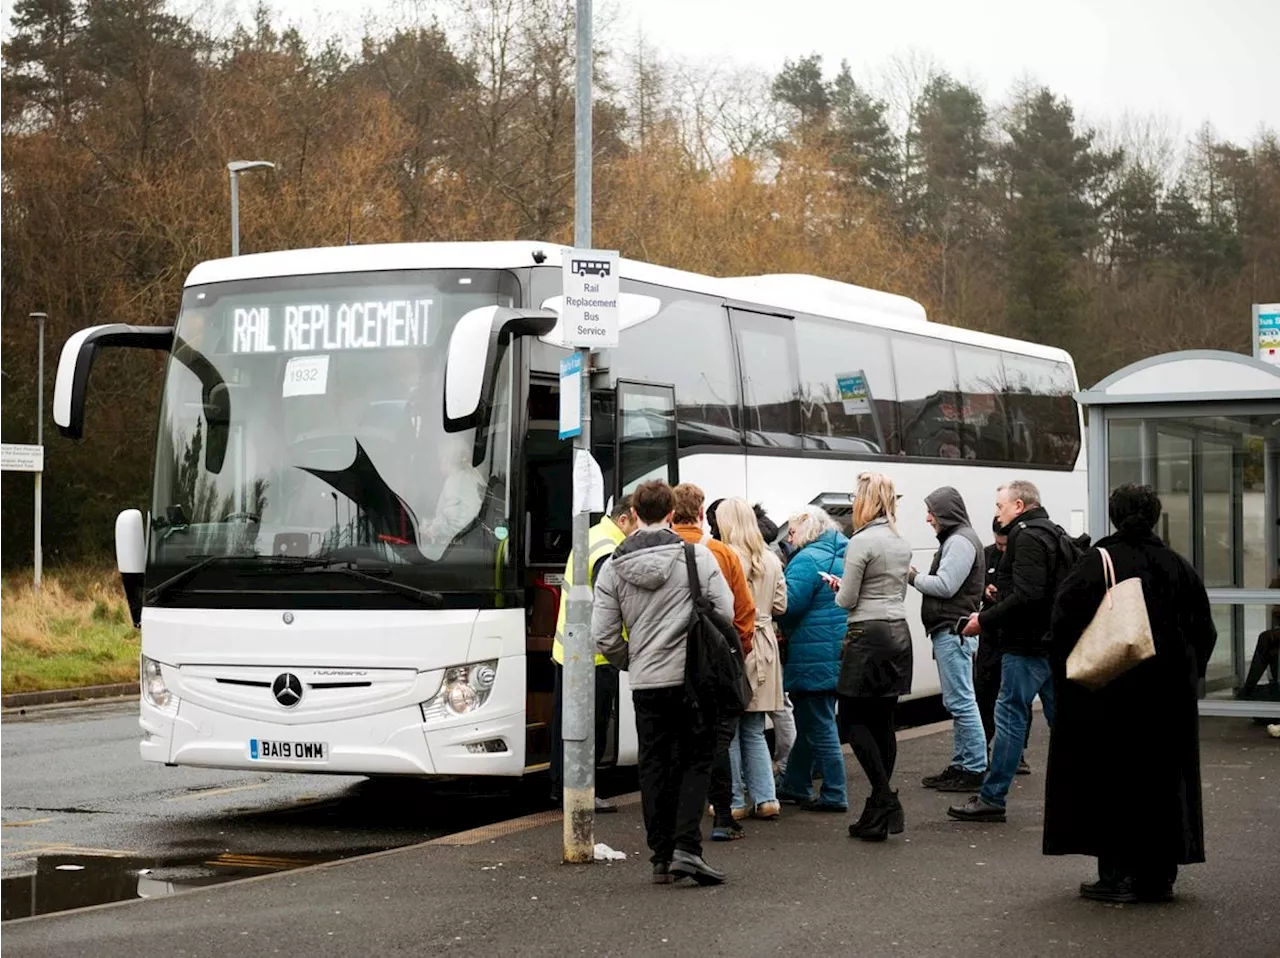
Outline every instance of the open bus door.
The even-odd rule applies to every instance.
[[[549,379],[530,382],[528,428],[523,447],[524,504],[523,515],[527,634],[526,749],[527,772],[548,768],[552,746],[551,724],[555,701],[556,668],[551,658],[565,568],[571,549],[572,517],[572,441],[558,439],[558,382]],[[666,385],[620,381],[615,386],[601,385],[591,391],[592,426],[591,449],[604,477],[605,508],[644,481],[658,477],[674,484],[679,480],[674,388]],[[619,723],[634,720],[629,697],[615,707],[602,757],[603,766],[635,760],[629,749],[619,749]]]

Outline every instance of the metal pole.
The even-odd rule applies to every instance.
[[[590,633],[591,597],[589,586],[589,508],[585,489],[578,489],[573,499],[583,506],[572,518],[573,578],[566,609],[566,642],[563,670],[563,802],[563,862],[586,863],[594,861],[595,745],[594,648]],[[575,247],[583,249],[591,247],[592,150],[592,0],[577,0],[576,15],[575,184]],[[574,441],[574,462],[591,451],[590,350],[582,348],[581,431]],[[589,477],[575,467],[574,484],[589,482]]]
[[[232,229],[232,256],[239,256],[239,222],[238,199],[238,171],[230,170],[231,203]]]
[[[42,485],[43,465],[42,470],[36,472],[34,478],[34,581],[33,588],[36,593],[41,590],[42,576]],[[44,330],[47,313],[33,313],[38,325],[38,399],[37,422],[37,445],[43,448],[43,378]]]

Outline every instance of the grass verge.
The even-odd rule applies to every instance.
[[[0,685],[4,694],[136,681],[138,673],[139,635],[130,622],[128,609],[114,571],[94,568],[71,568],[45,572],[40,593],[33,592],[31,570],[5,574],[0,582]]]

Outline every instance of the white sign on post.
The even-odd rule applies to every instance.
[[[592,455],[578,448],[575,452],[574,464],[573,512],[604,513],[604,481],[601,468]]]
[[[0,469],[7,471],[16,471],[38,473],[43,473],[43,446],[39,445],[17,444],[0,443]]]
[[[617,251],[569,249],[563,253],[562,264],[563,303],[561,317],[564,345],[575,348],[616,348],[619,344],[619,255]]]

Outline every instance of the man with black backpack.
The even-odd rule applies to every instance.
[[[1000,689],[995,708],[996,731],[988,770],[979,795],[948,809],[949,816],[960,821],[1006,821],[1006,798],[1022,756],[1032,701],[1039,694],[1047,723],[1053,725],[1054,695],[1048,653],[1048,636],[1052,609],[1057,587],[1081,553],[1080,543],[1072,540],[1062,528],[1051,521],[1034,483],[1017,479],[997,489],[996,514],[1007,538],[1006,555],[997,574],[995,605],[970,616],[963,635],[995,635],[1002,655]]]
[[[691,625],[701,638],[737,639],[733,631],[734,598],[712,553],[703,545],[686,543],[670,529],[675,500],[670,486],[659,480],[642,483],[632,494],[632,505],[639,527],[615,551],[596,578],[591,631],[597,648],[613,665],[628,672],[636,716],[639,776],[643,814],[656,884],[688,876],[700,884],[720,884],[726,877],[703,860],[700,823],[705,805],[715,743],[716,706],[691,685],[690,666],[716,662],[715,652],[736,653],[740,665],[741,647],[700,646],[694,660],[689,660]],[[693,586],[711,603],[696,620]],[[696,575],[688,575],[691,557]],[[710,620],[714,629],[700,627]]]

